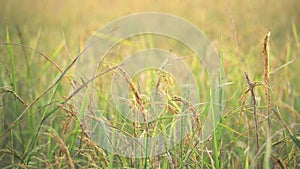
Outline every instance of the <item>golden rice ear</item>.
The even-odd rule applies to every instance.
[[[267,34],[266,34],[264,39],[262,52],[262,56],[264,60],[264,74],[265,90],[266,100],[268,107],[268,114],[270,113],[271,109],[270,97],[269,90],[269,42],[271,33],[270,30],[269,30]]]

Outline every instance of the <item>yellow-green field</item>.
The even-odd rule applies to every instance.
[[[112,1],[107,0],[93,1],[59,1],[41,0],[7,1],[1,0],[0,5],[0,168],[218,168],[300,168],[300,9],[300,2],[296,0],[278,1],[265,0],[245,1],[204,1],[196,0],[152,1],[148,0]],[[100,74],[92,83],[97,87],[92,94],[95,100],[94,104],[105,123],[111,125],[121,133],[125,133],[131,137],[144,138],[157,136],[161,132],[165,138],[173,138],[166,132],[166,128],[176,129],[174,116],[187,107],[191,108],[195,122],[191,131],[174,146],[160,154],[151,153],[146,158],[130,158],[103,148],[101,141],[95,142],[85,129],[84,115],[90,106],[91,96],[84,97],[78,104],[77,94],[89,90],[90,83],[77,72],[78,64],[85,64],[77,60],[78,56],[85,53],[84,46],[87,41],[97,30],[120,17],[141,12],[161,12],[178,16],[197,26],[212,42],[218,54],[223,71],[219,69],[218,76],[225,93],[224,111],[215,129],[207,139],[202,139],[202,128],[208,112],[217,111],[204,106],[194,108],[189,101],[177,96],[187,91],[180,91],[180,85],[175,77],[162,70],[143,70],[130,79],[122,70],[119,65],[128,55],[140,50],[154,47],[166,50],[178,56],[188,66],[195,77],[199,91],[199,104],[208,103],[213,96],[212,85],[204,66],[192,50],[176,40],[169,37],[147,34],[131,37],[112,47],[96,70]],[[120,115],[112,99],[112,80],[119,71],[128,84],[125,90],[129,90],[130,106],[142,113],[151,100],[150,93],[156,88],[164,94],[166,102],[159,118],[149,123],[133,122]],[[175,30],[182,25],[174,25]]]

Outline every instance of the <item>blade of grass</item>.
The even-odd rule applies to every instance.
[[[79,131],[80,126],[83,116],[83,115],[86,111],[88,107],[90,97],[91,85],[88,85],[84,96],[83,100],[81,100],[81,104],[82,103],[78,116],[78,119],[75,126],[74,131],[73,137],[72,137],[70,146],[69,147],[69,153],[72,154],[73,152],[74,145],[76,140],[77,140],[77,136]]]
[[[15,65],[13,53],[12,47],[11,45],[7,45],[6,47],[9,55],[10,61],[10,63],[11,77],[13,90],[16,91],[15,75]],[[9,44],[11,42],[10,35],[8,28],[8,25],[6,25],[6,35],[7,43]]]
[[[293,141],[296,145],[299,150],[300,150],[300,140],[294,135],[292,131],[284,121],[281,117],[280,113],[278,108],[274,109],[276,108],[273,108],[273,112],[275,113],[277,117],[280,121],[284,127],[288,132],[289,135]]]
[[[215,129],[213,132],[213,138],[214,154],[214,160],[215,168],[218,169],[220,168],[220,164],[218,154],[219,154],[218,139],[217,131]]]
[[[296,44],[299,48],[300,45],[300,42],[299,37],[297,32],[297,28],[295,22],[292,22],[292,29],[293,33],[296,43]]]
[[[218,139],[218,135],[216,129],[217,129],[216,122],[219,119],[216,119],[215,114],[216,116],[218,110],[215,107],[214,102],[216,95],[216,92],[218,92],[215,88],[214,81],[214,79],[211,80],[212,89],[211,108],[211,113],[210,111],[211,116],[213,131],[213,154],[214,164],[214,168],[219,169],[220,167],[219,154]],[[218,97],[217,99],[219,99]],[[217,93],[218,94],[220,93]]]
[[[13,91],[17,92],[16,88],[15,73],[15,62],[13,52],[12,46],[11,45],[6,45],[9,56],[10,60],[11,82],[11,83],[13,90]],[[9,43],[11,42],[11,38],[8,27],[8,25],[6,22],[6,37],[7,43]],[[20,125],[19,128],[20,136],[21,140],[21,144],[24,145],[23,135]],[[15,112],[19,112],[18,109],[18,105],[16,101],[16,99],[15,97],[13,103],[15,107]],[[11,130],[11,144],[13,148],[14,146],[14,135]],[[14,164],[14,156],[12,156],[12,161]]]

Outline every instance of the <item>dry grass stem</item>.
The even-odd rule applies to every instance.
[[[249,90],[251,94],[251,96],[253,103],[253,111],[254,115],[255,127],[255,133],[256,147],[256,151],[260,150],[259,149],[259,145],[258,132],[258,127],[257,112],[257,105],[254,91],[255,83],[251,82],[251,81],[247,73],[248,72],[244,72],[245,76],[246,79],[248,84]]]

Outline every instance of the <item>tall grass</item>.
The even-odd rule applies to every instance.
[[[64,31],[64,35],[56,36],[53,26],[54,20],[46,12],[44,25],[21,25],[7,24],[0,31],[0,136],[0,168],[217,168],[299,168],[300,155],[299,126],[300,117],[299,58],[300,49],[298,21],[286,21],[293,8],[277,17],[278,24],[272,25],[272,39],[269,34],[265,35],[267,28],[257,26],[264,23],[257,19],[264,15],[263,21],[270,22],[275,19],[269,19],[270,13],[276,16],[278,11],[273,11],[269,8],[256,14],[248,14],[247,17],[254,18],[256,25],[246,22],[241,22],[237,12],[244,16],[244,6],[225,1],[226,4],[210,6],[206,1],[200,3],[208,9],[199,14],[192,9],[198,15],[185,11],[182,15],[193,21],[211,37],[221,39],[220,64],[225,70],[219,70],[219,84],[226,86],[226,91],[220,90],[218,96],[219,105],[224,105],[221,101],[225,97],[226,108],[216,106],[210,111],[210,104],[206,102],[214,91],[206,91],[212,84],[201,63],[189,49],[183,49],[182,44],[174,40],[154,35],[132,37],[112,48],[92,79],[76,79],[74,70],[79,58],[85,51],[75,54],[86,39],[78,42],[78,36],[84,36],[82,32],[72,32],[70,24]],[[172,137],[166,129],[176,130],[174,116],[180,113],[185,108],[192,111],[194,123],[193,130],[186,134],[177,145],[161,154],[144,158],[127,158],[103,149],[86,133],[82,122],[90,100],[90,89],[97,100],[96,104],[105,123],[115,126],[119,131],[135,137],[156,136],[160,132],[166,139]],[[196,110],[190,102],[179,96],[180,92],[186,94],[190,91],[178,91],[176,80],[163,69],[142,72],[130,79],[118,65],[129,53],[148,47],[160,47],[178,55],[191,68],[198,84],[201,105]],[[110,96],[110,79],[118,72],[129,85],[131,103],[136,109],[145,110],[150,99],[144,92],[148,94],[153,89],[161,89],[166,95],[167,100],[166,107],[161,117],[146,125],[138,122],[133,122],[120,115]],[[214,132],[205,140],[201,139],[203,123],[209,111],[217,112],[225,109],[218,126],[213,124]],[[78,110],[74,96],[83,91],[84,95]],[[221,35],[211,22],[229,27],[222,27]],[[146,149],[147,153],[155,154],[155,144],[153,149]],[[145,79],[142,83],[147,87],[139,86],[140,76]],[[260,3],[255,1],[252,5],[258,7]],[[228,17],[221,12],[227,10]],[[280,3],[274,2],[274,8]],[[288,28],[282,28],[287,22]],[[252,11],[251,6],[246,9]],[[32,24],[36,22],[32,17]],[[63,21],[58,19],[57,24]],[[202,17],[200,22],[198,14]],[[6,2],[8,7],[11,2]],[[189,3],[196,5],[194,1]],[[246,77],[243,72],[247,72]]]

